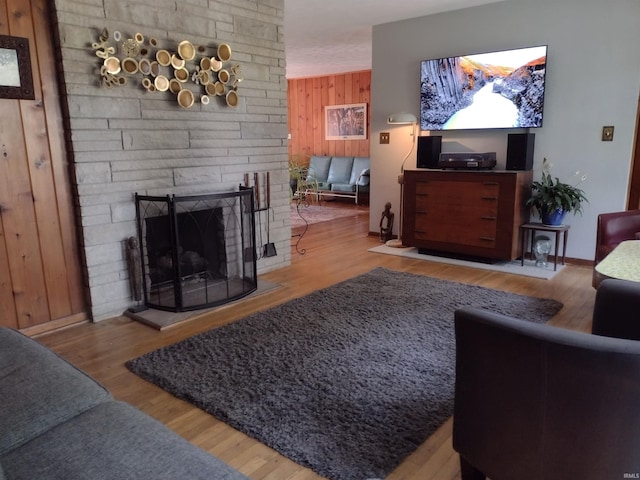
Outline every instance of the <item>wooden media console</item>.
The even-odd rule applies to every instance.
[[[415,247],[422,251],[436,252],[495,260],[512,260],[521,256],[520,225],[529,221],[529,212],[524,206],[524,201],[530,193],[533,171],[480,171],[458,170],[432,170],[423,169],[404,171],[403,216],[402,238],[404,245]]]

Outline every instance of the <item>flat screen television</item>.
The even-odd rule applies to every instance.
[[[545,82],[547,46],[533,47],[471,55],[427,60],[421,62],[420,109],[420,124],[422,130],[493,129],[502,128],[534,128],[542,126]]]

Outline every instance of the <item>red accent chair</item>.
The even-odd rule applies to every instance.
[[[597,233],[594,266],[604,259],[620,242],[627,240],[640,239],[640,210],[630,210],[621,212],[607,213],[599,214],[597,222]],[[597,288],[603,278],[594,268],[592,285]]]

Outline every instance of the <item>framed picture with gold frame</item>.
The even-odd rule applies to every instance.
[[[27,38],[18,37],[12,36],[0,35],[0,99],[22,99],[31,100],[35,99],[30,59],[29,42]]]
[[[363,140],[367,139],[367,103],[356,104],[325,106],[325,140]]]

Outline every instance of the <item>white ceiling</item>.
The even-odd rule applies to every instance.
[[[309,77],[371,69],[371,60],[372,56],[371,39],[372,26],[391,22],[500,1],[495,0],[285,0],[285,52],[287,65],[286,72],[287,78],[296,78]]]

